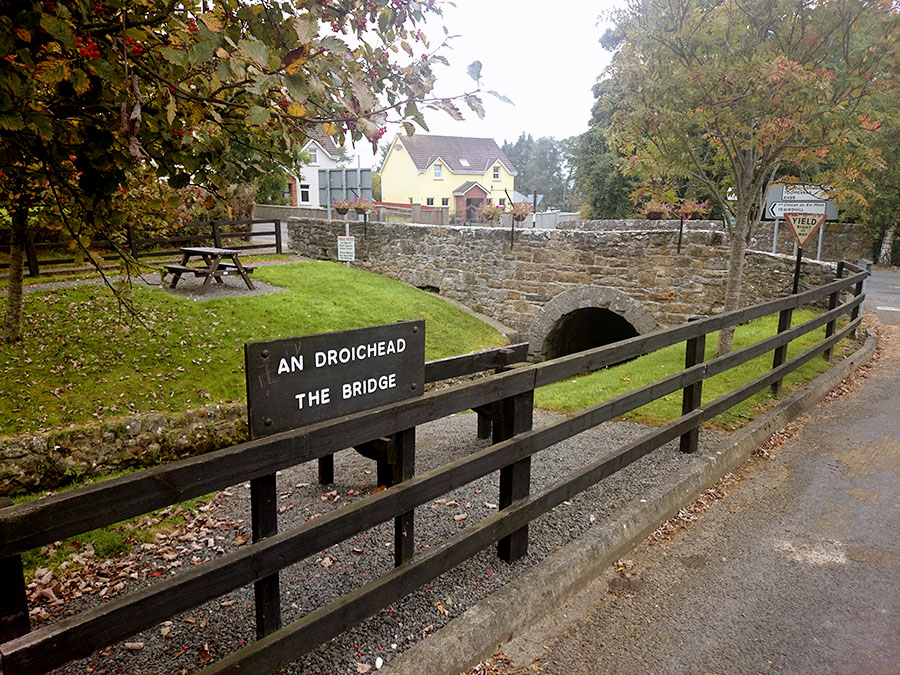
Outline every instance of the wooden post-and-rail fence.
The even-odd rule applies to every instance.
[[[123,240],[100,239],[91,241],[89,245],[96,254],[96,258],[109,261],[129,256],[134,259],[180,255],[180,247],[202,245],[243,250],[275,249],[278,254],[284,253],[280,220],[242,220],[238,221],[209,221],[184,223],[183,228],[189,233],[168,237],[146,237],[133,227],[126,228]],[[25,245],[25,262],[28,275],[32,277],[40,276],[41,268],[57,268],[78,263],[79,259],[71,255],[59,255],[54,252],[65,244],[35,242],[31,233]],[[253,231],[254,226],[272,226],[258,231]],[[0,269],[8,269],[8,263],[0,263]],[[233,229],[248,226],[250,230]],[[256,242],[260,237],[267,239],[263,242]],[[234,243],[245,240],[250,243]]]
[[[538,364],[510,365],[524,358],[524,345],[428,363],[425,378],[431,381],[491,369],[499,372],[402,402],[281,433],[27,503],[0,508],[0,582],[4,590],[0,604],[0,671],[4,675],[39,674],[115,643],[238,588],[252,584],[371,527],[394,520],[396,567],[378,578],[283,627],[279,615],[263,622],[266,636],[208,666],[203,673],[262,673],[276,670],[393,603],[494,543],[503,559],[512,562],[527,553],[529,522],[671,440],[680,439],[683,452],[695,452],[699,425],[782,380],[790,372],[820,355],[830,356],[834,345],[857,330],[865,270],[845,262],[840,271],[850,275],[813,289],[754,306],[706,318]],[[389,478],[392,486],[320,517],[272,535],[171,577],[88,609],[65,620],[28,631],[20,552],[317,459],[327,467],[330,455],[346,447],[368,447],[379,462],[379,477]],[[534,389],[683,342],[687,344],[685,369],[539,428],[531,428]],[[571,473],[566,478],[535,493],[530,490],[530,457],[561,441],[681,389],[683,393],[683,415]],[[471,481],[499,471],[502,504],[499,511],[429,549],[414,554],[412,522],[404,514]],[[415,426],[472,408],[491,421],[493,445],[424,473],[414,474]],[[765,316],[790,312],[810,303],[827,303],[825,312],[797,326],[781,323],[777,334],[726,355],[704,361],[703,344],[707,334]],[[702,381],[772,351],[780,355],[768,372],[716,399],[702,402]],[[827,337],[788,361],[782,347],[824,325]],[[281,612],[277,604],[264,607],[265,612]]]

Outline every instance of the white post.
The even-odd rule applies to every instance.
[[[821,261],[821,255],[823,239],[823,236],[827,220],[821,224],[819,229],[818,238],[816,259]]]

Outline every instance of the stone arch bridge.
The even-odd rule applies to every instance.
[[[520,339],[529,340],[533,358],[552,358],[684,322],[692,316],[713,314],[722,310],[728,257],[727,235],[715,221],[689,221],[680,236],[678,221],[597,221],[569,224],[572,229],[507,229],[465,226],[440,226],[388,223],[350,223],[350,231],[356,238],[356,265],[453,299],[518,331]],[[789,293],[793,270],[792,257],[750,251],[746,267],[744,293],[746,305]],[[290,219],[288,227],[289,247],[296,253],[316,259],[337,260],[337,236],[344,234],[344,221]],[[804,263],[802,282],[805,288],[832,279],[835,265],[811,261]]]

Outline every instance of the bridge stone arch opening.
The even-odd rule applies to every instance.
[[[559,294],[546,303],[532,322],[529,331],[532,357],[536,360],[551,359],[618,341],[657,329],[657,321],[645,306],[617,289],[601,286],[583,286]]]

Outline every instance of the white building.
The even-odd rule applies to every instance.
[[[301,167],[301,177],[290,176],[288,180],[288,191],[289,205],[304,207],[318,207],[327,205],[320,204],[318,170],[324,169],[342,168],[343,164],[343,153],[330,137],[318,132],[310,132],[308,139],[302,149],[309,154],[311,159],[310,163]]]

